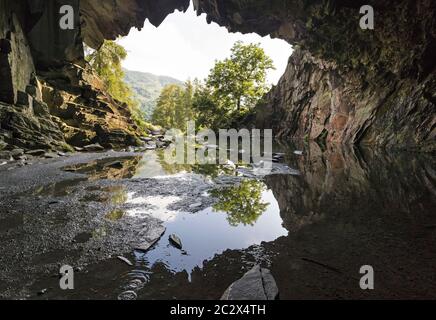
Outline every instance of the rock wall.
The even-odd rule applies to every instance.
[[[432,152],[435,148],[436,54],[436,3],[432,0],[262,0],[193,0],[197,13],[206,13],[208,21],[213,21],[235,32],[253,32],[283,39],[294,45],[295,49],[285,75],[257,108],[257,126],[274,129],[276,135],[285,139],[295,138],[319,141],[323,143],[360,144],[382,147],[416,149]],[[32,80],[28,73],[14,76],[20,81],[11,92],[13,73],[12,61],[30,61],[24,41],[18,47],[24,51],[16,58],[8,50],[8,29],[15,14],[29,43],[37,73],[50,67],[65,64],[84,66],[82,40],[95,49],[106,39],[114,39],[119,35],[126,35],[132,27],[141,28],[147,18],[157,26],[174,10],[186,10],[190,0],[102,0],[68,0],[81,13],[75,29],[67,34],[53,27],[59,1],[22,0],[18,1],[0,0],[3,16],[0,26],[2,45],[1,57],[2,75],[11,74],[7,82],[2,81],[0,87],[0,100],[8,103],[15,102],[15,90],[23,91],[25,83]],[[370,4],[375,9],[375,30],[362,30],[359,26],[361,6]],[[121,128],[130,127],[126,121]],[[115,109],[123,109],[118,105],[113,105]],[[29,69],[33,64],[27,63]]]
[[[283,39],[294,45],[296,49],[290,60],[287,70],[280,82],[266,97],[266,101],[257,108],[257,127],[272,128],[277,136],[286,139],[292,138],[317,140],[323,143],[361,144],[379,147],[417,149],[428,151],[435,150],[435,104],[436,4],[433,0],[314,0],[293,1],[285,0],[193,0],[197,13],[206,13],[208,21],[217,23],[233,32],[256,33]],[[119,34],[125,35],[132,26],[141,28],[146,17],[157,26],[166,15],[176,9],[185,10],[189,1],[181,0],[151,1],[104,1],[101,7],[91,0],[82,0],[81,9],[85,20],[84,39],[92,45],[98,46],[104,38],[112,39]],[[359,8],[363,5],[371,5],[375,11],[375,30],[362,30],[359,24],[361,16]]]
[[[278,84],[267,96],[264,103],[258,105],[257,120],[257,127],[273,128],[275,134],[282,138],[291,137],[317,141],[324,145],[331,143],[353,145],[363,145],[392,148],[411,149],[419,149],[425,151],[435,150],[435,106],[436,78],[434,72],[421,80],[414,78],[400,78],[388,72],[364,81],[365,74],[353,70],[343,71],[334,64],[315,58],[306,51],[297,50],[290,59],[289,65],[284,75]]]
[[[208,13],[208,19],[229,27],[230,31],[254,32],[284,39],[296,47],[285,74],[276,87],[268,95],[257,111],[257,127],[272,128],[278,137],[317,140],[323,143],[360,144],[380,147],[418,149],[425,151],[435,150],[436,120],[435,106],[436,78],[435,70],[436,60],[436,4],[433,0],[403,1],[348,1],[344,0],[330,1],[243,1],[195,0],[198,11]],[[375,30],[362,30],[359,25],[360,17],[360,6],[370,4],[375,10]]]
[[[105,91],[104,85],[85,63],[80,20],[80,14],[75,16],[75,28],[71,30],[64,30],[59,27],[59,12],[61,5],[69,4],[79,12],[79,0],[57,1],[41,1],[37,0],[21,1],[0,0],[0,151],[21,149],[71,150],[73,146],[82,147],[89,144],[98,143],[107,148],[122,148],[128,145],[139,145],[139,133],[127,106],[113,99]]]

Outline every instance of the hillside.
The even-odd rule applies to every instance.
[[[144,113],[147,119],[151,116],[156,105],[156,102],[159,96],[162,89],[167,85],[172,84],[176,84],[183,85],[182,81],[170,77],[164,76],[159,76],[149,73],[134,71],[125,70],[125,80],[133,90],[139,101],[141,105],[141,109]]]

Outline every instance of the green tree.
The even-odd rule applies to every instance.
[[[200,84],[195,95],[194,106],[199,117],[198,121],[201,125],[215,129],[219,127],[228,127],[232,121],[237,120],[251,111],[268,90],[268,86],[266,80],[268,70],[274,69],[273,61],[266,54],[259,44],[243,44],[240,40],[234,44],[231,53],[231,57],[221,61],[217,61],[210,74],[204,84]]]
[[[190,81],[186,82],[184,87],[177,85],[167,85],[162,91],[153,114],[152,119],[153,123],[169,129],[176,128],[174,129],[186,130],[186,125],[188,121],[194,119],[193,102],[193,85]]]
[[[239,224],[248,225],[254,225],[270,204],[262,201],[262,193],[265,189],[265,186],[262,182],[254,180],[245,180],[239,184],[239,185],[223,189],[212,190],[211,195],[217,198],[218,202],[212,207],[216,211],[220,211],[228,213],[228,221],[231,226],[238,226]]]
[[[86,57],[86,59],[99,76],[105,83],[108,93],[115,99],[122,103],[126,103],[131,111],[133,119],[141,128],[145,128],[144,118],[139,108],[139,104],[134,97],[134,95],[131,89],[123,80],[125,76],[122,66],[122,61],[127,58],[127,52],[125,48],[113,41],[105,41],[99,49],[89,53]]]

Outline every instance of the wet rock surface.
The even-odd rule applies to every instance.
[[[269,269],[261,268],[260,266],[256,266],[248,272],[240,279],[231,285],[222,296],[221,300],[249,300],[254,301],[271,300],[275,300],[278,298],[279,292],[276,282]]]
[[[261,128],[273,129],[277,136],[286,138],[293,137],[327,143],[435,151],[435,64],[434,27],[436,4],[431,0],[419,0],[412,6],[408,0],[387,0],[371,2],[377,15],[377,31],[359,29],[360,4],[340,1],[287,1],[195,0],[194,6],[198,13],[206,13],[208,22],[213,21],[235,32],[256,33],[283,39],[296,46],[285,74],[258,108],[256,124]],[[126,144],[135,145],[139,144],[137,130],[126,107],[108,96],[100,82],[86,66],[83,56],[83,41],[97,49],[105,39],[115,39],[120,35],[126,35],[132,27],[141,28],[147,18],[157,27],[173,10],[186,10],[190,2],[186,0],[169,0],[159,3],[130,0],[119,7],[114,1],[101,6],[92,0],[73,1],[74,8],[80,9],[82,24],[76,16],[75,27],[72,31],[46,27],[52,25],[61,5],[61,1],[44,2],[14,1],[8,0],[1,3],[0,36],[1,44],[0,68],[5,80],[0,85],[0,140],[10,145],[32,149],[63,149],[66,143],[80,147],[97,142],[107,148]]]
[[[20,167],[12,162],[0,167],[0,239],[2,246],[0,261],[0,297],[5,298],[48,299],[219,299],[229,286],[255,267],[270,270],[280,290],[280,299],[385,298],[431,298],[436,290],[434,271],[436,257],[434,253],[435,196],[433,161],[427,157],[407,154],[379,154],[369,151],[357,154],[349,150],[321,149],[315,146],[283,148],[283,164],[298,170],[300,175],[274,174],[261,177],[271,197],[266,199],[275,214],[263,213],[265,220],[253,210],[254,220],[247,219],[253,207],[265,208],[262,203],[235,201],[234,195],[247,190],[254,192],[259,178],[248,179],[228,172],[215,178],[213,173],[181,173],[168,167],[168,176],[158,172],[148,178],[132,169],[142,167],[151,172],[153,165],[145,160],[158,155],[154,150],[145,154],[111,152],[69,155],[53,159],[35,158],[32,165]],[[378,282],[374,291],[362,291],[359,286],[359,268],[367,263],[376,269]],[[71,265],[75,269],[76,289],[71,292],[60,291],[57,276],[63,264]],[[167,240],[172,233],[182,239],[185,252],[172,247]],[[118,160],[124,169],[104,166]],[[213,207],[230,210],[228,214],[208,209]],[[265,239],[264,234],[272,229],[279,231]],[[117,257],[123,257],[134,266],[122,261]],[[72,173],[65,168],[80,168]],[[210,196],[218,189],[218,198]],[[244,208],[245,215],[239,215],[240,208]],[[295,150],[305,151],[296,155]]]
[[[183,198],[195,196],[200,197],[192,188],[189,180],[182,181],[136,180],[125,180],[133,177],[138,161],[138,154],[112,153],[78,154],[56,159],[48,159],[38,158],[33,165],[25,167],[16,167],[13,163],[1,169],[0,196],[0,218],[2,226],[0,237],[4,242],[0,264],[3,268],[0,277],[6,287],[0,291],[2,297],[23,297],[32,296],[32,292],[27,291],[36,276],[55,274],[60,265],[71,265],[76,268],[83,268],[90,264],[137,250],[146,251],[158,241],[165,231],[162,220],[146,214],[130,218],[124,211],[138,206],[126,203],[129,192],[139,197],[142,194],[149,196],[167,194],[176,194],[180,199],[180,204],[176,204],[177,208],[183,209]],[[117,158],[122,167],[104,166]],[[203,192],[208,186],[196,190]],[[71,170],[75,166],[79,169]],[[20,248],[19,252],[13,248]]]

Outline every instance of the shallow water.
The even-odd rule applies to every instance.
[[[84,204],[109,207],[104,219],[114,224],[128,219],[130,224],[149,215],[162,220],[167,230],[160,240],[146,253],[133,251],[124,254],[135,266],[130,267],[115,259],[106,259],[86,267],[85,271],[77,274],[77,289],[72,292],[62,292],[56,288],[56,280],[45,276],[36,279],[31,287],[34,291],[49,287],[53,289],[43,298],[93,298],[106,299],[129,298],[125,291],[134,290],[139,299],[218,299],[229,285],[256,264],[270,268],[277,281],[282,299],[381,298],[433,298],[436,294],[436,177],[434,160],[430,155],[405,153],[379,153],[369,150],[350,150],[339,148],[321,150],[317,145],[301,146],[276,144],[273,151],[285,153],[283,164],[290,169],[256,180],[244,180],[240,183],[207,192],[214,200],[212,205],[197,202],[202,200],[192,199],[193,212],[177,210],[180,197],[170,191],[160,194],[136,191],[128,186],[128,181],[168,181],[167,185],[176,190],[179,179],[190,181],[194,187],[197,181],[211,181],[222,176],[241,176],[246,169],[234,171],[222,166],[169,166],[164,163],[160,152],[150,151],[139,157],[125,157],[119,169],[112,159],[76,167],[88,178],[69,179],[62,183],[32,189],[32,194],[40,197],[53,196],[60,200],[74,193],[76,185],[85,181],[114,180],[115,185],[86,187],[87,193],[82,198]],[[372,265],[376,273],[376,290],[363,292],[359,287],[360,267],[364,265]],[[97,237],[106,238],[106,227],[97,227],[93,233],[80,232],[74,241],[85,244]],[[16,228],[15,224],[26,220],[29,216],[17,215],[4,218],[0,227],[0,233]],[[172,233],[179,236],[183,244],[183,250],[176,249],[167,240]],[[67,254],[55,251],[54,257]]]
[[[176,213],[166,221],[167,230],[161,241],[151,250],[147,254],[136,253],[137,262],[145,266],[151,267],[156,263],[162,263],[172,272],[179,272],[186,271],[189,275],[194,268],[202,265],[203,261],[213,258],[216,254],[220,254],[229,249],[233,250],[244,249],[254,245],[259,245],[263,242],[273,241],[282,236],[286,236],[288,232],[282,225],[282,220],[279,214],[278,205],[271,191],[265,191],[261,199],[269,204],[267,208],[258,219],[251,224],[230,225],[226,212],[217,212],[210,208],[194,214],[190,213]],[[184,253],[169,244],[168,237],[172,234],[176,234],[182,239]]]

